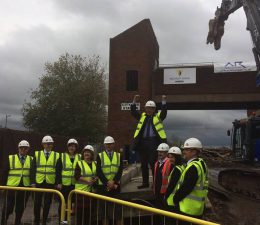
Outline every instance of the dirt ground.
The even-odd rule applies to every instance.
[[[206,212],[205,217],[206,220],[217,222],[223,225],[260,225],[260,201],[256,201],[249,199],[230,194],[227,199],[226,196],[211,189],[210,188],[208,196],[212,206],[211,210]],[[202,155],[210,169],[211,168],[222,168],[235,167],[246,168],[246,165],[239,164],[232,161],[232,155],[229,149],[224,148],[222,149],[207,149]],[[243,180],[240,181],[243,182]]]

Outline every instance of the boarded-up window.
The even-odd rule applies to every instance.
[[[130,70],[126,71],[126,90],[129,91],[137,91],[138,89],[138,71],[134,70]]]

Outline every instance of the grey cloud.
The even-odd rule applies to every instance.
[[[176,136],[184,141],[186,139],[190,137],[196,137],[200,139],[205,145],[221,145],[225,146],[229,145],[230,141],[230,137],[227,137],[226,132],[227,130],[232,128],[232,122],[236,119],[246,118],[246,110],[191,110],[184,111],[180,111],[173,111],[169,112],[167,117],[164,122],[166,130],[170,139],[172,139],[172,136]]]
[[[44,62],[57,60],[60,55],[66,52],[86,56],[94,54],[100,55],[105,64],[108,64],[109,50],[109,38],[113,37],[145,18],[150,18],[160,46],[160,64],[167,64],[209,61],[224,62],[228,60],[237,60],[254,61],[251,51],[251,43],[249,33],[245,30],[246,24],[245,16],[242,10],[231,15],[227,23],[221,50],[215,51],[213,46],[206,46],[206,40],[208,29],[208,20],[213,17],[216,8],[222,0],[197,0],[193,1],[187,0],[167,0],[163,1],[147,0],[140,1],[136,0],[124,1],[117,0],[113,1],[105,0],[101,1],[83,0],[72,1],[66,0],[49,1],[55,10],[55,27],[50,21],[30,27],[25,28],[21,27],[14,32],[9,34],[7,40],[0,47],[0,125],[4,123],[5,114],[13,115],[7,120],[11,128],[22,128],[21,115],[21,110],[24,99],[29,99],[29,90],[38,86],[38,79],[43,72]],[[245,115],[245,111],[172,111],[165,122],[168,133],[176,135],[183,139],[197,134],[206,144],[226,144],[230,141],[225,135],[234,118],[239,118]]]

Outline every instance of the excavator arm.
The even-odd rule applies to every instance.
[[[216,8],[215,17],[209,21],[209,30],[207,40],[207,44],[213,44],[216,50],[220,49],[221,45],[221,39],[224,34],[224,28],[225,22],[228,18],[230,14],[234,12],[243,6],[247,19],[247,30],[249,30],[252,38],[253,44],[253,51],[256,63],[259,71],[260,69],[260,0],[222,0],[221,6]]]

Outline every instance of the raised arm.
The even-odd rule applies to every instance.
[[[140,98],[140,97],[139,95],[135,95],[133,101],[133,103],[131,105],[131,115],[138,120],[139,120],[141,116],[140,111],[139,113],[136,109],[136,102],[138,102]]]
[[[166,118],[167,114],[167,108],[166,99],[166,95],[162,95],[162,107],[160,115],[160,118],[162,121]]]

